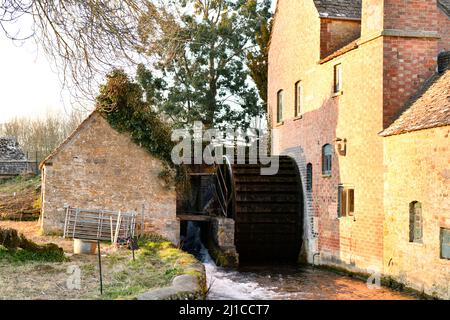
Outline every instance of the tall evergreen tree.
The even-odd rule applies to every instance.
[[[251,76],[253,79],[258,89],[261,98],[264,102],[265,108],[267,108],[267,97],[268,75],[268,53],[272,24],[272,20],[267,19],[267,17],[262,17],[260,26],[255,35],[255,40],[258,46],[259,47],[255,50],[250,51],[247,55],[247,65],[250,71]]]
[[[251,80],[250,73],[246,63],[247,53],[256,47],[255,31],[260,29],[260,23],[269,17],[270,0],[184,0],[175,4],[166,4],[160,7],[150,3],[147,8],[148,13],[141,21],[139,30],[143,44],[140,50],[153,58],[156,62],[154,66],[165,80],[165,89],[162,95],[163,99],[156,101],[158,108],[169,116],[180,126],[199,120],[207,126],[234,126],[247,127],[252,117],[260,116],[263,112],[258,93]],[[154,85],[150,82],[149,90],[154,90]],[[141,69],[141,74],[146,72]]]

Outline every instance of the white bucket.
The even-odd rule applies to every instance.
[[[73,248],[74,254],[95,254],[97,247],[97,242],[93,241],[78,239],[74,239],[74,244]]]

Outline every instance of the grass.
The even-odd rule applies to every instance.
[[[64,255],[57,252],[52,251],[43,253],[30,251],[28,250],[20,249],[13,251],[8,250],[0,245],[0,261],[3,263],[17,264],[21,264],[33,261],[34,262],[62,262],[66,260]]]
[[[0,180],[0,193],[11,194],[31,189],[35,190],[40,186],[41,182],[40,176],[29,177],[25,176],[18,176],[13,178],[4,180]]]
[[[41,182],[39,176],[33,176],[25,175],[23,176],[19,176],[5,180],[0,180],[0,220],[35,220],[38,218],[41,205],[40,198],[40,186]]]
[[[113,299],[136,299],[138,295],[153,289],[171,285],[173,279],[180,274],[190,274],[199,276],[191,265],[198,262],[194,257],[178,249],[162,237],[156,236],[149,236],[139,241],[139,249],[135,251],[135,260],[133,261],[131,251],[123,247],[116,249],[109,244],[102,244],[103,296],[99,291],[99,273],[97,255],[71,255],[67,257],[51,253],[42,252],[37,253],[30,250],[18,249],[12,252],[0,245],[0,299],[100,299],[104,300]],[[72,251],[72,244],[70,240],[46,236],[39,236],[37,225],[26,222],[15,221],[6,223],[8,228],[15,228],[40,245],[45,245],[50,242],[54,242],[68,251]],[[81,274],[81,288],[76,290],[68,289],[66,283],[71,271],[74,266],[80,268]]]
[[[118,254],[109,255],[108,262],[113,269],[117,266],[110,283],[105,285],[103,299],[134,299],[140,294],[145,292],[153,288],[168,286],[175,277],[186,272],[186,268],[197,261],[193,256],[182,251],[173,246],[170,242],[162,238],[154,237],[148,237],[139,241],[139,250],[136,251],[136,256],[134,261],[129,259],[129,253],[125,256]]]

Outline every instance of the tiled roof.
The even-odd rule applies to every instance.
[[[329,17],[339,18],[356,19],[361,19],[361,0],[314,0],[315,5],[318,11],[320,16],[324,18]],[[444,1],[449,1],[447,0],[441,0]]]
[[[26,160],[26,157],[24,153],[20,147],[18,143],[14,138],[6,137],[0,137],[0,160]]]
[[[392,125],[380,133],[383,136],[395,135],[418,130],[449,125],[450,125],[450,69],[447,69],[444,73],[435,75],[423,88],[412,101],[408,105],[409,107],[396,119]]]
[[[450,0],[438,0],[438,7],[440,7],[445,13],[446,11],[446,14],[450,16]]]

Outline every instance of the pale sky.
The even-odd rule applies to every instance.
[[[62,83],[58,77],[56,70],[48,60],[44,52],[38,49],[35,43],[31,40],[26,41],[24,44],[14,43],[6,37],[0,28],[0,124],[5,122],[14,117],[29,116],[40,116],[53,111],[70,112],[73,102],[68,91],[63,89]]]
[[[4,33],[0,32],[0,124],[13,117],[28,116],[37,116],[45,113],[49,111],[59,110],[64,111],[64,108],[70,110],[69,96],[67,92],[62,92],[62,85],[57,73],[53,70],[46,56],[42,51],[38,51],[34,42],[31,40],[20,46],[5,37]]]

